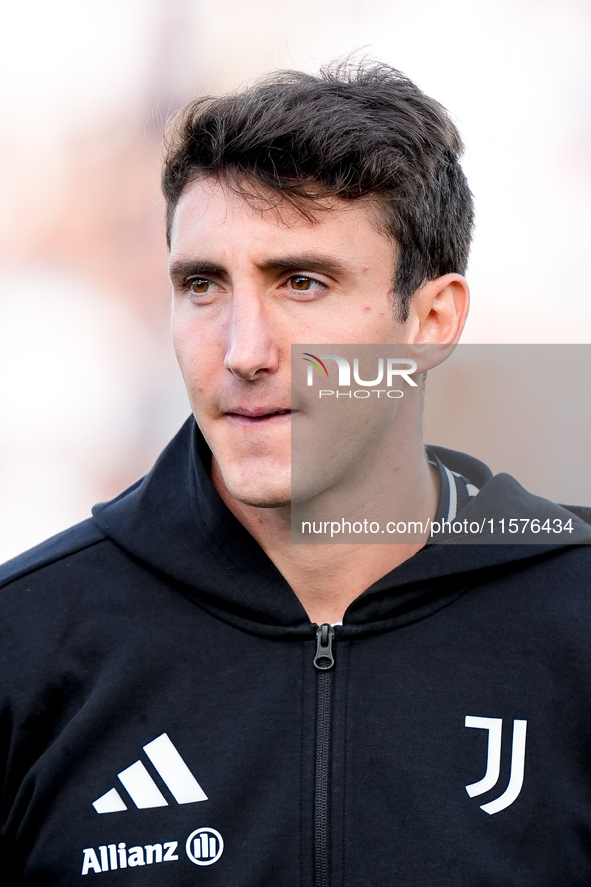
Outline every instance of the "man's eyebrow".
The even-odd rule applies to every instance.
[[[215,263],[205,260],[195,259],[179,259],[172,262],[169,268],[169,276],[173,282],[181,281],[192,275],[221,275],[225,274],[225,269],[221,266]]]
[[[354,273],[354,267],[332,256],[321,255],[316,253],[286,255],[269,258],[257,263],[260,270],[265,271],[275,270],[284,271],[306,271],[326,274],[337,277]],[[228,273],[225,268],[217,263],[195,257],[190,259],[178,259],[172,262],[169,269],[170,278],[174,282],[182,281],[192,275],[209,275],[224,276]]]
[[[315,253],[286,255],[267,259],[258,264],[262,270],[282,270],[307,271],[323,273],[333,276],[343,276],[354,272],[354,267],[332,256]]]

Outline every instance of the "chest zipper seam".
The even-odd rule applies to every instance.
[[[332,725],[332,692],[334,660],[333,643],[336,632],[331,624],[325,623],[317,628],[316,635],[317,643],[314,665],[318,672],[317,679],[316,732],[314,794],[314,881],[315,887],[329,887],[329,816],[331,729]]]

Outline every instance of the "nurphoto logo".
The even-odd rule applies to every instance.
[[[307,387],[313,387],[316,369],[321,378],[330,376],[324,361],[332,360],[337,364],[338,374],[338,388],[350,389],[346,391],[319,389],[319,398],[330,396],[365,398],[384,395],[390,398],[398,399],[403,397],[404,391],[392,387],[401,380],[412,387],[419,387],[411,375],[417,371],[417,363],[410,358],[378,357],[375,378],[365,379],[361,378],[358,356],[354,357],[352,370],[354,383],[361,387],[351,390],[351,362],[341,355],[327,354],[318,356],[304,351],[302,359],[307,362]],[[386,388],[377,388],[384,383]]]

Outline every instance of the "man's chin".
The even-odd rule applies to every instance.
[[[236,472],[231,469],[223,470],[218,461],[214,458],[212,462],[212,478],[214,485],[226,503],[231,507],[231,500],[244,505],[257,508],[284,508],[291,505],[291,493],[290,472],[281,471],[283,478],[275,476],[275,483],[269,483],[269,478],[264,476],[246,478],[242,471]],[[269,469],[269,475],[273,475],[272,469]]]
[[[237,495],[231,494],[236,499],[245,505],[258,508],[285,508],[291,506],[291,500],[289,496],[277,493],[264,496],[260,494],[254,494],[250,495],[246,494]]]

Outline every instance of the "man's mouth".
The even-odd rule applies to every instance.
[[[234,424],[246,426],[256,426],[268,424],[282,424],[290,420],[291,417],[296,411],[289,408],[239,408],[233,410],[229,410],[225,412],[225,416]]]

